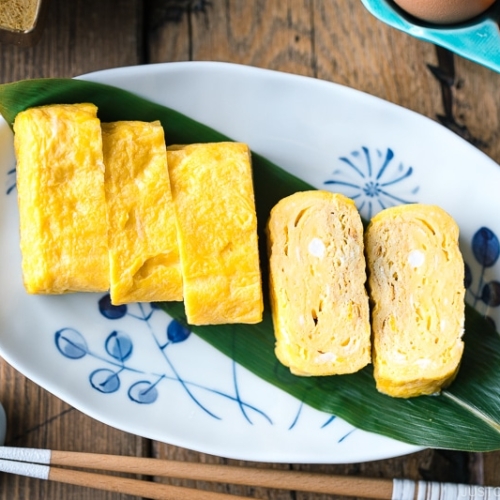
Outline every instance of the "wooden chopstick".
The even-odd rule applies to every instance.
[[[500,488],[419,481],[380,479],[331,475],[319,473],[185,462],[147,458],[27,448],[0,447],[0,471],[7,472],[110,491],[121,492],[153,499],[198,500],[240,500],[244,497],[167,485],[160,483],[60,468],[56,465],[153,476],[170,477],[213,482],[312,492],[344,496],[353,496],[376,499],[411,500],[418,498],[460,499],[499,498]]]
[[[0,458],[17,461],[76,467],[153,476],[182,478],[203,481],[255,486],[279,489],[293,490],[349,496],[359,496],[376,499],[390,499],[393,487],[391,480],[385,479],[356,478],[345,476],[335,476],[318,473],[220,465],[216,464],[195,463],[149,458],[50,450],[8,447],[0,447]],[[61,472],[56,472],[58,479],[51,479],[61,481]]]
[[[382,499],[391,498],[392,488],[392,481],[384,479],[354,478],[345,476],[333,476],[325,474],[299,471],[293,471],[186,462],[137,457],[100,455],[71,452],[52,451],[51,465],[70,465],[75,467],[92,468],[145,475],[168,477],[223,483],[264,487],[269,488],[303,491],[351,496],[363,496],[367,498]]]
[[[134,479],[60,468],[46,465],[0,459],[0,471],[48,480],[113,492],[122,493],[155,500],[249,500],[246,497],[168,485],[150,481],[143,481]]]

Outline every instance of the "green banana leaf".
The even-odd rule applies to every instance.
[[[263,323],[255,325],[189,326],[197,335],[263,379],[296,397],[312,407],[339,416],[359,428],[420,446],[468,451],[500,450],[500,337],[490,323],[472,308],[467,305],[464,341],[466,346],[458,377],[452,385],[438,396],[425,396],[406,400],[391,398],[377,392],[373,378],[372,368],[368,367],[355,374],[329,377],[296,377],[279,363],[274,354],[274,340],[273,327],[267,300]],[[80,80],[64,79],[41,79],[0,85],[0,112],[8,123],[12,124],[18,112],[33,106],[56,103],[92,102],[97,104],[101,121],[129,120],[161,121],[168,143],[187,143],[231,140],[219,133],[173,110],[148,101],[133,94],[110,86]],[[253,154],[255,193],[261,245],[265,243],[263,229],[272,206],[280,199],[294,192],[311,189],[309,185],[260,156]],[[162,308],[175,319],[186,322],[182,303],[163,303]],[[263,268],[264,284],[267,280],[267,269]],[[263,264],[267,261],[263,252]]]

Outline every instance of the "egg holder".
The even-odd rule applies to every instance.
[[[498,1],[484,13],[466,22],[452,25],[435,25],[419,20],[408,14],[400,8],[391,0],[361,0],[363,4],[370,13],[380,20],[389,25],[419,39],[441,46],[463,57],[482,65],[500,73],[500,2]]]

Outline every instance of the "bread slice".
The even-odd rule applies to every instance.
[[[256,323],[262,321],[263,303],[261,276],[258,250],[257,227],[250,154],[247,144],[224,142],[222,143],[196,144],[168,148],[168,163],[173,197],[175,205],[184,285],[184,302],[188,323],[197,325],[229,323]]]
[[[92,292],[107,291],[109,284],[109,265],[107,239],[106,208],[104,188],[104,170],[100,123],[95,105],[86,103],[73,105],[53,105],[31,108],[18,114],[14,123],[17,164],[17,184],[20,220],[20,230],[23,278],[26,290],[31,293],[58,294],[68,292]]]
[[[363,248],[363,226],[354,202],[342,195],[323,191],[309,191],[294,194],[282,200],[272,209],[268,225],[268,242],[270,261],[270,294],[276,342],[276,354],[279,360],[296,375],[330,375],[357,372],[371,361],[370,323],[367,292],[365,288],[366,276]]]
[[[164,132],[160,122],[122,121],[102,124],[104,161],[106,168],[105,187],[108,210],[108,224],[110,271],[110,296],[113,304],[132,302],[182,301],[182,279],[176,227],[175,212],[170,188]]]
[[[391,396],[407,398],[424,394],[433,394],[450,383],[457,373],[463,350],[462,336],[464,329],[464,264],[458,245],[459,229],[453,218],[438,206],[411,204],[385,209],[373,218],[366,232],[365,242],[369,272],[369,287],[372,304],[373,355],[374,373],[378,390]]]

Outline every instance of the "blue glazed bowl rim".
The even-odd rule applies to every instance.
[[[453,25],[434,25],[420,21],[406,13],[390,0],[361,0],[363,4],[371,14],[388,25],[407,33],[417,38],[443,47],[463,57],[496,71],[500,73],[500,32],[497,19],[500,19],[500,2],[497,2],[483,14],[467,22]]]

